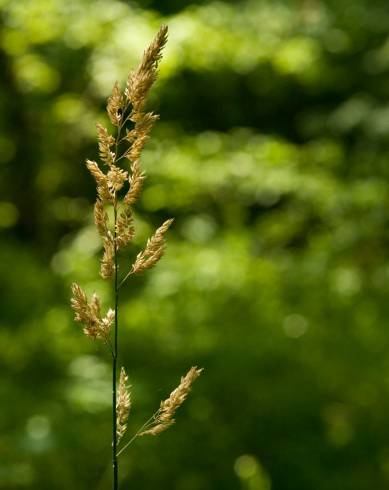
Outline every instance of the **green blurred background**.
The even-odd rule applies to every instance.
[[[0,0],[0,225],[1,231],[0,490],[109,490],[110,430],[110,359],[100,345],[84,337],[69,308],[69,286],[73,280],[102,295],[106,307],[112,302],[109,285],[98,278],[100,244],[93,225],[92,208],[96,190],[83,162],[96,156],[95,121],[105,121],[104,102],[115,80],[123,81],[162,22],[170,25],[170,39],[149,107],[162,115],[142,160],[149,176],[137,212],[136,254],[154,227],[167,217],[176,217],[165,259],[151,272],[133,280],[123,292],[120,317],[121,361],[127,368],[134,389],[130,433],[137,429],[192,364],[206,368],[172,429],[156,438],[140,439],[121,459],[122,489],[227,490],[381,490],[389,488],[389,265],[389,194],[389,11],[387,3],[367,0],[234,1]]]

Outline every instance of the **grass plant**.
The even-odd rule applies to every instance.
[[[105,280],[111,281],[114,298],[114,306],[103,315],[101,311],[101,301],[95,292],[90,299],[78,284],[73,282],[71,304],[75,314],[75,321],[81,324],[84,332],[90,339],[103,342],[112,358],[112,489],[119,490],[119,473],[118,456],[123,453],[137,437],[160,434],[174,423],[175,412],[187,397],[193,383],[201,373],[201,369],[193,367],[182,378],[177,388],[173,390],[167,399],[162,401],[159,408],[134,435],[126,440],[127,426],[132,401],[128,377],[125,368],[121,367],[118,381],[119,327],[119,302],[121,289],[133,275],[140,274],[155,266],[164,254],[166,244],[165,236],[174,219],[167,219],[148,240],[144,248],[137,256],[130,268],[121,275],[118,259],[120,252],[130,245],[135,233],[133,214],[133,206],[139,198],[145,177],[140,165],[140,158],[153,126],[159,116],[145,110],[146,101],[151,88],[157,77],[158,67],[167,38],[168,30],[167,26],[161,26],[156,36],[144,53],[139,66],[129,74],[124,90],[120,89],[119,84],[115,83],[107,104],[107,113],[114,129],[113,133],[98,123],[97,130],[100,164],[90,160],[86,160],[86,166],[95,180],[97,189],[97,197],[94,209],[95,224],[102,241],[103,249],[100,270],[101,277]],[[109,219],[109,207],[113,212],[113,219]]]

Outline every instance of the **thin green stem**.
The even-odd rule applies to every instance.
[[[124,153],[115,160],[115,164],[116,163],[126,157],[128,153],[124,152],[126,153]]]
[[[119,290],[121,287],[127,279],[132,273],[132,270],[130,270],[126,275],[120,282],[118,286]]]
[[[114,251],[115,273],[115,281],[114,285],[115,291],[115,314],[114,337],[114,342],[112,360],[112,389],[113,393],[112,404],[112,453],[113,475],[113,490],[118,490],[118,474],[117,449],[117,414],[116,405],[117,395],[116,391],[117,381],[117,368],[118,346],[118,302],[119,298],[118,285],[118,274],[117,239],[116,225],[117,221],[117,200],[115,195],[114,208]]]
[[[117,369],[118,347],[118,315],[119,293],[118,262],[117,222],[118,206],[118,201],[117,194],[115,193],[113,206],[114,208],[114,258],[115,272],[114,281],[115,303],[114,341],[111,349],[112,353],[112,454],[113,476],[113,490],[118,490],[118,472],[117,449],[118,442],[117,433],[117,410],[116,406],[117,402]],[[121,139],[121,132],[125,125],[128,118],[124,116],[129,106],[129,102],[127,102],[123,110],[123,115],[121,123],[118,126],[115,144],[115,159],[114,164],[124,156],[118,156],[119,146]]]
[[[159,412],[157,411],[143,424],[133,436],[120,450],[117,454],[117,456],[118,456],[123,453],[126,448],[138,437],[140,433],[150,425],[156,416],[156,414]]]
[[[136,439],[136,436],[137,438],[139,434],[139,430],[138,432],[134,434],[134,436],[130,439],[131,440],[127,442],[125,446],[122,447],[124,448],[120,448],[122,449],[117,453],[117,457],[120,456],[121,453]]]

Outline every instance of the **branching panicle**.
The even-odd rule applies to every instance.
[[[118,490],[118,456],[138,436],[147,434],[156,435],[174,423],[174,415],[177,409],[185,400],[195,379],[200,375],[201,370],[194,366],[181,380],[180,384],[161,405],[156,414],[117,452],[117,445],[126,432],[131,400],[129,389],[126,385],[128,378],[125,369],[121,367],[119,384],[117,388],[118,330],[119,288],[131,274],[139,273],[151,268],[159,261],[166,249],[165,235],[173,220],[169,219],[162,224],[148,241],[144,250],[138,254],[131,268],[121,281],[119,280],[118,253],[135,237],[132,206],[139,199],[145,177],[140,165],[141,155],[154,124],[159,116],[150,112],[144,112],[148,94],[157,76],[158,65],[162,55],[162,51],[167,41],[167,26],[162,26],[153,41],[144,53],[140,64],[128,77],[126,87],[123,94],[117,81],[107,102],[107,114],[116,131],[114,137],[102,124],[97,124],[99,154],[102,165],[90,160],[86,160],[86,166],[96,182],[97,198],[94,208],[94,219],[97,230],[102,239],[104,251],[99,272],[104,279],[113,279],[115,303],[115,309],[109,309],[104,317],[101,314],[101,305],[98,296],[94,293],[89,301],[85,293],[78,284],[73,283],[71,305],[75,313],[75,321],[83,325],[84,333],[90,338],[103,340],[112,354],[112,444],[113,490]],[[110,227],[107,208],[112,207],[113,221]],[[120,164],[127,160],[130,169],[121,169]]]

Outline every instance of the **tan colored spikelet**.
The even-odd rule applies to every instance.
[[[127,422],[131,406],[131,399],[130,390],[131,386],[127,386],[128,377],[125,371],[124,367],[122,367],[120,372],[120,376],[119,387],[116,405],[117,419],[117,429],[118,443],[124,435],[127,429]]]
[[[138,72],[145,72],[155,70],[157,69],[159,62],[162,58],[162,51],[166,44],[168,39],[168,25],[161,25],[156,35],[151,43],[148,47],[143,54],[141,62],[138,68]]]
[[[159,261],[163,254],[165,250],[166,245],[164,236],[174,219],[169,219],[164,222],[156,231],[152,237],[148,239],[145,249],[137,255],[136,259],[132,267],[131,272],[132,274],[139,273],[147,269],[151,268]]]
[[[133,129],[126,134],[126,139],[131,145],[129,149],[125,152],[125,157],[131,161],[131,175],[129,180],[130,188],[124,199],[125,203],[132,204],[136,202],[141,192],[142,186],[145,176],[140,167],[139,161],[141,154],[153,125],[159,116],[152,113],[143,113],[142,110],[146,102],[147,96],[150,89],[156,78],[158,64],[161,58],[163,49],[167,41],[167,34],[168,30],[167,26],[161,26],[160,30],[148,48],[144,53],[140,64],[136,70],[129,75],[125,92],[127,98],[132,107],[129,119],[136,124]]]
[[[167,41],[168,27],[163,25],[159,30],[153,41],[144,53],[140,64],[136,70],[129,75],[125,91],[125,94],[132,107],[134,113],[141,111],[146,101],[149,90],[156,79],[158,64],[162,56],[162,51]]]
[[[108,184],[108,186],[111,191],[112,192],[116,192],[120,190],[128,179],[128,172],[121,169],[115,165],[112,165],[110,169],[107,174]]]
[[[100,124],[96,124],[98,138],[99,154],[102,161],[109,166],[113,166],[115,159],[115,153],[111,151],[111,147],[115,144],[115,138],[109,134],[107,129]]]
[[[90,315],[88,302],[87,297],[85,293],[82,289],[77,283],[73,283],[71,287],[72,291],[71,306],[75,313],[75,321],[79,323],[87,323],[90,319]]]
[[[101,307],[99,298],[95,293],[93,294],[90,302],[89,303],[85,293],[79,285],[74,282],[71,287],[72,291],[71,306],[75,313],[75,321],[83,325],[85,335],[93,339],[106,339],[114,321],[115,315],[114,311],[110,309],[105,317],[101,319]]]
[[[131,118],[135,122],[135,126],[133,130],[127,132],[126,137],[127,140],[132,143],[129,149],[126,153],[126,157],[132,162],[139,160],[144,147],[146,143],[149,138],[149,134],[155,122],[158,120],[159,116],[152,113],[138,113]]]
[[[144,173],[141,169],[139,164],[139,160],[137,160],[132,163],[131,168],[131,174],[129,179],[130,187],[129,191],[127,193],[124,198],[124,202],[130,205],[134,204],[138,199],[141,193],[142,189],[143,182],[146,177]]]
[[[115,270],[114,254],[115,254],[114,248],[114,244],[111,235],[108,236],[103,239],[104,251],[103,257],[101,261],[100,274],[103,279],[107,279],[112,278]]]
[[[101,237],[106,237],[108,234],[108,215],[104,208],[104,205],[101,199],[97,198],[94,208],[94,212],[95,224],[98,231]]]
[[[133,218],[132,211],[130,206],[126,206],[120,214],[117,220],[116,231],[116,237],[118,248],[123,248],[133,239],[135,231],[133,224]]]
[[[86,165],[91,174],[94,178],[96,182],[97,186],[97,191],[98,195],[103,202],[113,202],[113,196],[109,189],[107,176],[103,173],[96,162],[90,160],[86,160]]]
[[[101,313],[100,314],[101,306],[100,301],[96,293],[93,293],[92,296],[90,303],[90,310],[94,318],[100,319]]]
[[[101,319],[100,324],[100,328],[106,338],[108,338],[108,335],[113,324],[115,319],[115,312],[114,310],[110,308],[107,312],[106,316]]]
[[[124,98],[120,90],[118,82],[115,82],[113,87],[111,96],[108,98],[107,105],[107,112],[111,122],[115,126],[119,126],[121,122],[123,114],[124,104]]]
[[[151,428],[140,433],[139,436],[148,435],[157,435],[165,430],[175,422],[174,417],[176,410],[180,407],[187,397],[191,389],[193,383],[200,375],[203,369],[200,369],[195,366],[190,369],[186,375],[182,377],[179,385],[170,395],[167,399],[161,402],[160,408],[154,418]]]

